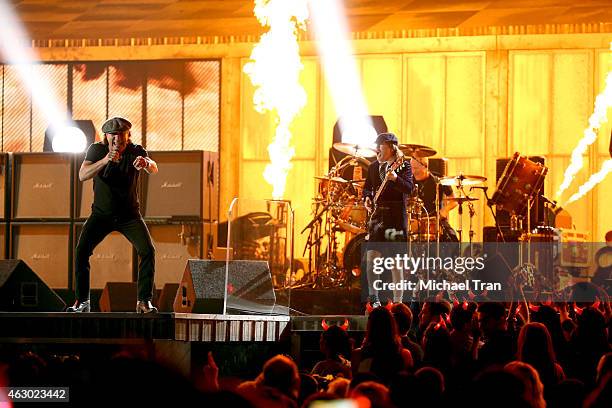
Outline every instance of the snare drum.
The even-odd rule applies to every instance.
[[[517,215],[522,215],[526,210],[529,198],[533,200],[542,187],[548,168],[539,163],[534,162],[516,152],[511,160],[508,162],[502,175],[498,182],[496,191],[492,197],[491,202],[496,205],[498,209],[504,210]]]
[[[436,217],[424,217],[417,219],[413,219],[410,221],[409,232],[412,238],[419,241],[435,241],[440,230],[438,226]]]

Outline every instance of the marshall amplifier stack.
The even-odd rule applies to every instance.
[[[85,154],[46,153],[0,153],[0,263],[7,259],[21,259],[49,288],[72,291],[74,284],[73,252],[83,225],[90,213],[93,200],[93,180],[79,182],[78,173]],[[141,173],[139,189],[141,212],[151,232],[156,249],[156,273],[155,286],[160,289],[166,284],[179,284],[188,259],[210,259],[216,247],[219,206],[219,153],[200,151],[149,151],[150,157],[158,163],[160,170],[158,174],[150,176],[145,172]],[[112,233],[96,248],[91,258],[91,288],[101,290],[110,282],[132,282],[136,279],[138,259],[128,240],[119,233]]]
[[[10,173],[10,188],[7,188],[8,195],[7,202],[9,234],[8,258],[21,260],[52,289],[66,289],[71,287],[72,279],[72,244],[73,238],[72,225],[74,182],[74,155],[67,153],[46,153],[14,153],[10,155],[9,165]]]

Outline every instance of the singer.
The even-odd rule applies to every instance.
[[[75,251],[76,303],[67,309],[68,312],[90,312],[90,264],[89,259],[97,245],[109,234],[114,231],[122,233],[136,248],[139,258],[137,313],[154,313],[158,310],[151,304],[155,269],[155,251],[149,231],[140,213],[137,188],[140,169],[154,175],[158,170],[157,164],[149,158],[146,151],[142,146],[134,144],[130,140],[132,124],[124,118],[114,117],[103,124],[102,129],[104,136],[103,141],[92,144],[88,149],[79,171],[79,180],[83,181],[93,178],[94,197],[91,214],[84,225]]]

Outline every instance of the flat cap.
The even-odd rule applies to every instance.
[[[377,136],[375,144],[380,145],[384,143],[384,142],[388,142],[392,143],[397,144],[399,143],[398,139],[395,134],[391,133],[382,133]]]
[[[115,134],[123,132],[131,129],[132,125],[128,120],[120,117],[113,117],[105,122],[102,126],[102,132],[106,134]]]

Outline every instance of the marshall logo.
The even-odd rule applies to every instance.
[[[53,187],[53,182],[45,183],[40,183],[38,182],[33,185],[33,189],[49,189]]]
[[[165,181],[161,186],[161,188],[178,188],[182,187],[183,183],[181,182],[171,182]]]
[[[180,260],[183,258],[179,255],[173,254],[163,254],[161,258],[163,260]]]
[[[113,261],[117,259],[115,255],[113,254],[96,254],[95,257],[96,260],[109,260]]]
[[[41,254],[35,253],[30,257],[34,260],[45,260],[50,259],[50,254]]]

